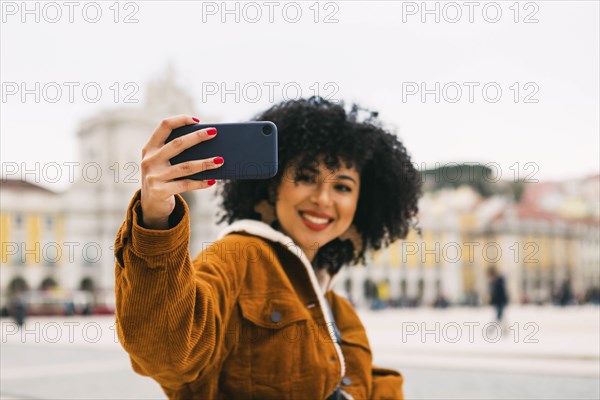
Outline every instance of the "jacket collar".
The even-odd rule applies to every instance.
[[[273,228],[269,225],[261,221],[248,219],[245,219],[236,221],[225,228],[216,236],[219,240],[228,234],[236,232],[244,232],[267,239],[268,240],[282,244],[289,251],[297,257],[302,263],[310,277],[311,281],[315,287],[315,292],[319,288],[322,294],[330,290],[333,284],[333,277],[324,269],[315,271],[312,265],[301,248],[288,236],[281,232]]]

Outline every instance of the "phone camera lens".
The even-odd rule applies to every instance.
[[[262,130],[263,134],[268,135],[270,135],[272,132],[272,127],[270,125],[266,125],[262,127]]]

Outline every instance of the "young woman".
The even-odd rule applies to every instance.
[[[282,102],[255,118],[275,122],[279,132],[279,172],[273,179],[256,181],[227,181],[222,183],[222,221],[229,223],[216,241],[192,260],[188,248],[190,237],[188,208],[179,193],[209,187],[216,182],[174,179],[228,163],[220,157],[171,166],[168,160],[188,147],[213,138],[219,133],[212,127],[164,144],[172,129],[199,121],[195,118],[181,115],[163,120],[142,151],[142,187],[133,198],[115,242],[116,268],[117,327],[120,341],[130,355],[135,372],[155,378],[169,398],[350,399],[402,399],[402,377],[398,372],[373,366],[370,348],[364,328],[350,302],[332,291],[332,279],[342,266],[363,262],[365,251],[379,248],[406,236],[416,212],[422,182],[401,142],[377,123],[375,114],[361,121],[356,105],[347,113],[344,107],[318,98]]]

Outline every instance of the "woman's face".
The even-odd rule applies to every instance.
[[[297,245],[304,251],[308,259],[312,261],[318,249],[341,235],[349,228],[352,223],[357,206],[360,186],[360,175],[354,167],[347,168],[342,161],[338,170],[329,170],[323,163],[319,163],[316,169],[306,168],[301,171],[299,179],[295,180],[296,175],[294,166],[288,167],[285,171],[279,188],[276,206],[276,212],[278,220],[284,233],[292,238]]]

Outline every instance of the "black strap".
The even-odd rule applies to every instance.
[[[338,328],[335,322],[335,319],[332,312],[328,302],[326,298],[324,298],[326,311],[328,312],[334,331],[335,340],[338,345],[341,345],[342,340],[341,335],[341,333]]]
[[[343,399],[340,388],[339,387],[325,400],[339,400]]]
[[[329,315],[331,322],[333,325],[335,340],[338,345],[341,345],[342,342],[341,333],[336,325],[334,317],[328,302],[324,296],[326,310]],[[339,383],[338,386],[332,394],[328,396],[326,400],[339,400],[343,399]]]

